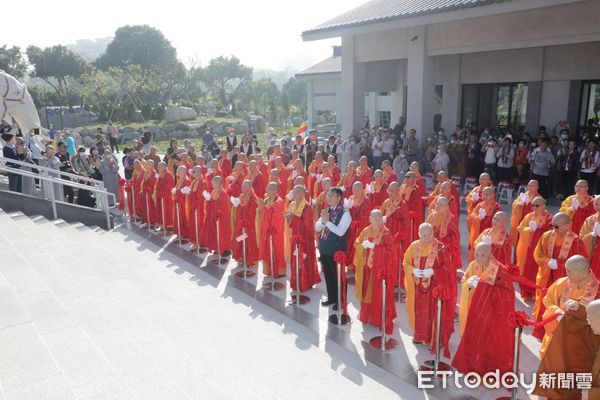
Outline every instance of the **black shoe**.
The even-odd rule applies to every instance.
[[[336,301],[328,300],[326,301],[321,302],[321,305],[325,307],[336,303],[334,302]]]

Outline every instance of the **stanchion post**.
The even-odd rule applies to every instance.
[[[295,254],[296,262],[295,270],[296,274],[296,300],[295,298],[296,305],[300,305],[300,286],[299,255],[299,247],[297,243],[296,244],[296,256]]]
[[[199,234],[198,231],[198,211],[196,208],[194,211],[195,232],[196,246],[197,246],[196,253],[199,254],[200,252]]]
[[[179,204],[180,203],[176,202],[176,211],[177,219],[178,237],[179,244],[180,246],[182,245],[181,230],[180,219],[179,208]]]
[[[342,300],[341,269],[342,267],[341,263],[337,263],[337,313],[336,311],[337,316],[338,324],[342,325]]]
[[[422,371],[434,371],[434,378],[437,377],[439,371],[452,371],[452,368],[447,363],[440,362],[441,338],[441,324],[443,305],[443,301],[441,295],[437,299],[437,306],[436,329],[436,335],[435,339],[436,343],[435,348],[435,353],[434,360],[427,360],[418,368]]]
[[[164,200],[165,199],[161,198],[161,205],[162,219],[162,223],[164,232],[163,233],[164,237],[168,236],[167,235],[167,230],[165,218]]]
[[[386,331],[386,281],[384,278],[382,281],[382,308],[381,306],[382,312],[381,318],[382,324],[382,337],[380,350],[385,352],[386,348],[386,342],[387,338]]]
[[[247,275],[247,263],[246,244],[246,239],[245,236],[242,241],[243,259],[243,276],[246,277]],[[245,229],[246,228],[242,227],[242,235],[244,236],[245,234]]]
[[[148,196],[146,193],[145,197],[146,209],[146,214],[148,226],[148,230],[150,233],[151,229],[151,225],[152,226],[149,215],[149,207]]]
[[[273,248],[272,233],[269,233],[269,240],[270,256],[270,260],[271,276],[272,290],[275,291],[275,268],[274,263]]]
[[[516,326],[515,325],[514,332],[513,369],[514,377],[518,376],[519,367],[520,347],[520,339],[522,331],[522,327]],[[511,392],[511,397],[505,397],[507,396],[497,398],[497,400],[517,400],[517,385],[513,385]]]
[[[131,216],[133,220],[134,224],[136,221],[136,214],[135,195],[135,188],[132,182],[131,188],[132,200],[132,206],[133,212]],[[133,181],[133,179],[131,180]]]
[[[221,263],[221,258],[220,239],[220,219],[217,219],[216,221],[217,241],[217,254],[218,252],[217,264],[220,265]]]

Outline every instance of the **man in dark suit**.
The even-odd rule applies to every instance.
[[[237,137],[234,132],[233,128],[228,128],[229,130],[228,135],[226,138],[227,151],[232,153],[233,149],[237,146]]]
[[[23,161],[25,158],[25,153],[23,147],[16,147],[16,136],[11,133],[6,133],[1,135],[6,144],[3,148],[3,157],[19,161]],[[22,192],[22,176],[14,173],[8,173],[9,185],[9,190],[15,192]],[[20,165],[13,163],[6,163],[6,167],[11,167],[17,169],[21,169]]]

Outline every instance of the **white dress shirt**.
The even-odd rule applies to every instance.
[[[332,222],[328,221],[324,224],[320,217],[315,224],[315,228],[317,232],[321,232],[326,226],[331,233],[335,234],[340,237],[344,235],[349,228],[351,224],[352,220],[350,213],[347,209],[343,209],[343,214],[340,221],[338,225],[336,225]]]

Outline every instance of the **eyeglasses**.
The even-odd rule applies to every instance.
[[[561,227],[555,224],[551,224],[552,228],[557,229],[558,229],[560,228]]]

